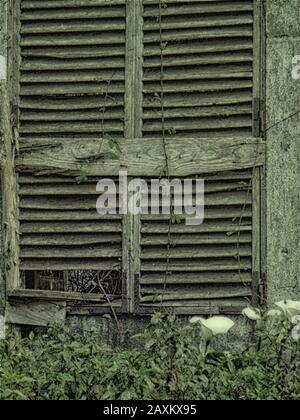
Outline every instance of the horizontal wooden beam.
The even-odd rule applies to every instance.
[[[166,160],[164,150],[166,149],[168,160],[169,172],[171,176],[185,176],[231,170],[237,170],[262,166],[265,162],[265,144],[261,139],[255,138],[187,138],[183,139],[175,138],[169,138],[165,140],[165,148],[162,138],[148,138],[128,140],[122,139],[118,140],[120,153],[116,154],[115,148],[111,146],[117,141],[83,138],[78,139],[68,138],[40,138],[32,140],[23,140],[21,144],[21,153],[16,165],[18,170],[30,170],[41,173],[85,173],[86,175],[113,176],[117,175],[121,169],[127,169],[129,176],[159,176],[166,171]]]
[[[46,301],[71,301],[95,302],[100,303],[106,301],[106,297],[101,294],[87,294],[74,292],[54,291],[42,290],[20,289],[13,290],[8,290],[7,295],[9,300],[24,299],[32,299]],[[114,300],[115,296],[107,296],[110,300]]]

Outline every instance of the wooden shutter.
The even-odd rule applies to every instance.
[[[18,179],[18,195],[20,244],[20,285],[23,290],[11,291],[11,295],[53,299],[58,297],[70,301],[83,301],[77,308],[83,308],[90,302],[99,311],[126,309],[126,286],[123,273],[123,223],[121,215],[100,217],[96,211],[97,192],[96,187],[99,177],[87,177],[84,173],[84,166],[90,160],[104,159],[107,154],[118,153],[113,148],[107,152],[104,143],[116,144],[116,138],[125,137],[125,107],[124,103],[125,85],[126,12],[126,1],[50,1],[23,0],[15,2],[16,25],[19,35],[19,67],[18,116],[21,153],[30,150],[58,150],[72,141],[76,141],[77,170],[70,172],[63,167],[55,171],[45,168],[38,173],[29,167],[20,168]],[[79,153],[86,141],[95,140],[96,148],[92,158],[85,158],[85,153]]]
[[[98,1],[91,2],[77,1],[25,1],[21,2],[21,73],[20,132],[24,141],[42,136],[69,136],[84,139],[97,136],[111,135],[124,136],[125,51],[125,32],[126,16],[125,1],[112,2]]]
[[[161,136],[164,130],[165,136],[187,137],[248,136],[252,135],[253,65],[253,10],[254,4],[253,0],[233,1],[196,1],[162,2],[145,0],[144,5],[144,99],[143,132],[145,136]]]
[[[158,1],[144,0],[143,23],[144,46],[143,53],[143,138],[163,138],[167,148],[178,140],[185,142],[187,148],[200,144],[218,148],[217,139],[229,137],[238,143],[243,138],[258,135],[256,107],[260,101],[256,97],[260,89],[259,72],[259,3],[253,0],[235,1]],[[140,223],[140,271],[136,281],[136,306],[140,312],[146,313],[158,308],[170,307],[179,313],[207,313],[238,312],[250,301],[258,301],[259,209],[259,173],[256,169],[218,172],[216,166],[216,174],[193,173],[205,179],[205,223],[200,226],[186,226],[184,218],[179,224],[170,222],[170,218],[162,216],[142,216]],[[171,164],[166,156],[166,169]],[[206,159],[211,159],[208,152]]]
[[[141,216],[141,265],[140,292],[138,298],[141,311],[147,312],[150,308],[158,308],[170,306],[180,313],[196,313],[200,311],[215,313],[228,310],[238,310],[244,305],[246,299],[252,300],[252,246],[253,224],[252,193],[252,170],[239,171],[202,175],[205,180],[205,220],[203,224],[198,226],[186,226],[186,216],[172,222],[169,216]]]
[[[17,143],[15,163],[19,185],[17,194],[21,277],[9,284],[9,295],[44,297],[81,301],[71,308],[74,313],[96,313],[114,309],[126,312],[147,313],[161,307],[171,307],[180,313],[215,313],[238,310],[249,300],[257,301],[257,289],[260,273],[260,196],[261,168],[264,163],[264,143],[260,135],[260,4],[259,0],[84,0],[15,0],[12,73],[19,83],[13,88],[12,105],[16,121]],[[163,174],[173,178],[202,177],[206,180],[206,221],[199,228],[172,223],[163,216],[133,216],[99,217],[96,212],[96,181],[104,177],[118,177],[119,171],[127,169],[129,178],[160,178]],[[74,285],[78,279],[88,287],[79,289]]]

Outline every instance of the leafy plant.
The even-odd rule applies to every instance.
[[[234,327],[228,318],[216,317],[206,320],[194,320],[194,324],[187,324],[178,319],[171,313],[156,313],[147,328],[138,338],[144,342],[144,351],[105,348],[97,343],[95,331],[86,329],[80,334],[61,326],[51,326],[45,334],[30,333],[28,337],[22,338],[13,331],[9,332],[5,340],[0,341],[0,399],[21,400],[109,400],[114,399],[145,400],[184,399],[211,400],[260,400],[264,399],[287,400],[298,400],[300,396],[300,353],[299,344],[291,334],[294,326],[289,316],[283,309],[273,315],[261,312],[251,345],[242,353],[217,352],[213,348],[213,335],[224,333]],[[194,333],[203,331],[203,326],[212,332],[208,339],[203,335],[199,346],[194,338]]]

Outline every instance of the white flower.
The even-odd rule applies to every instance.
[[[253,321],[258,321],[262,319],[261,313],[258,309],[250,307],[246,307],[242,312],[243,315],[249,319]]]
[[[209,319],[205,320],[202,321],[202,325],[203,325],[208,329],[212,331],[213,335],[224,334],[225,334],[236,324],[229,318],[220,316],[216,316]]]
[[[281,301],[274,304],[281,309],[285,314],[291,317],[295,316],[300,314],[300,301],[284,300],[286,301]]]
[[[216,316],[208,319],[206,319],[199,317],[194,317],[189,321],[193,324],[199,323],[202,327],[202,332],[203,336],[206,341],[210,341],[214,335],[225,334],[236,324],[229,318],[220,316]]]

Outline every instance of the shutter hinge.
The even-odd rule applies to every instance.
[[[259,98],[254,98],[253,103],[253,133],[254,137],[260,137],[262,133],[263,129],[263,121],[262,114],[263,104],[261,99]]]

